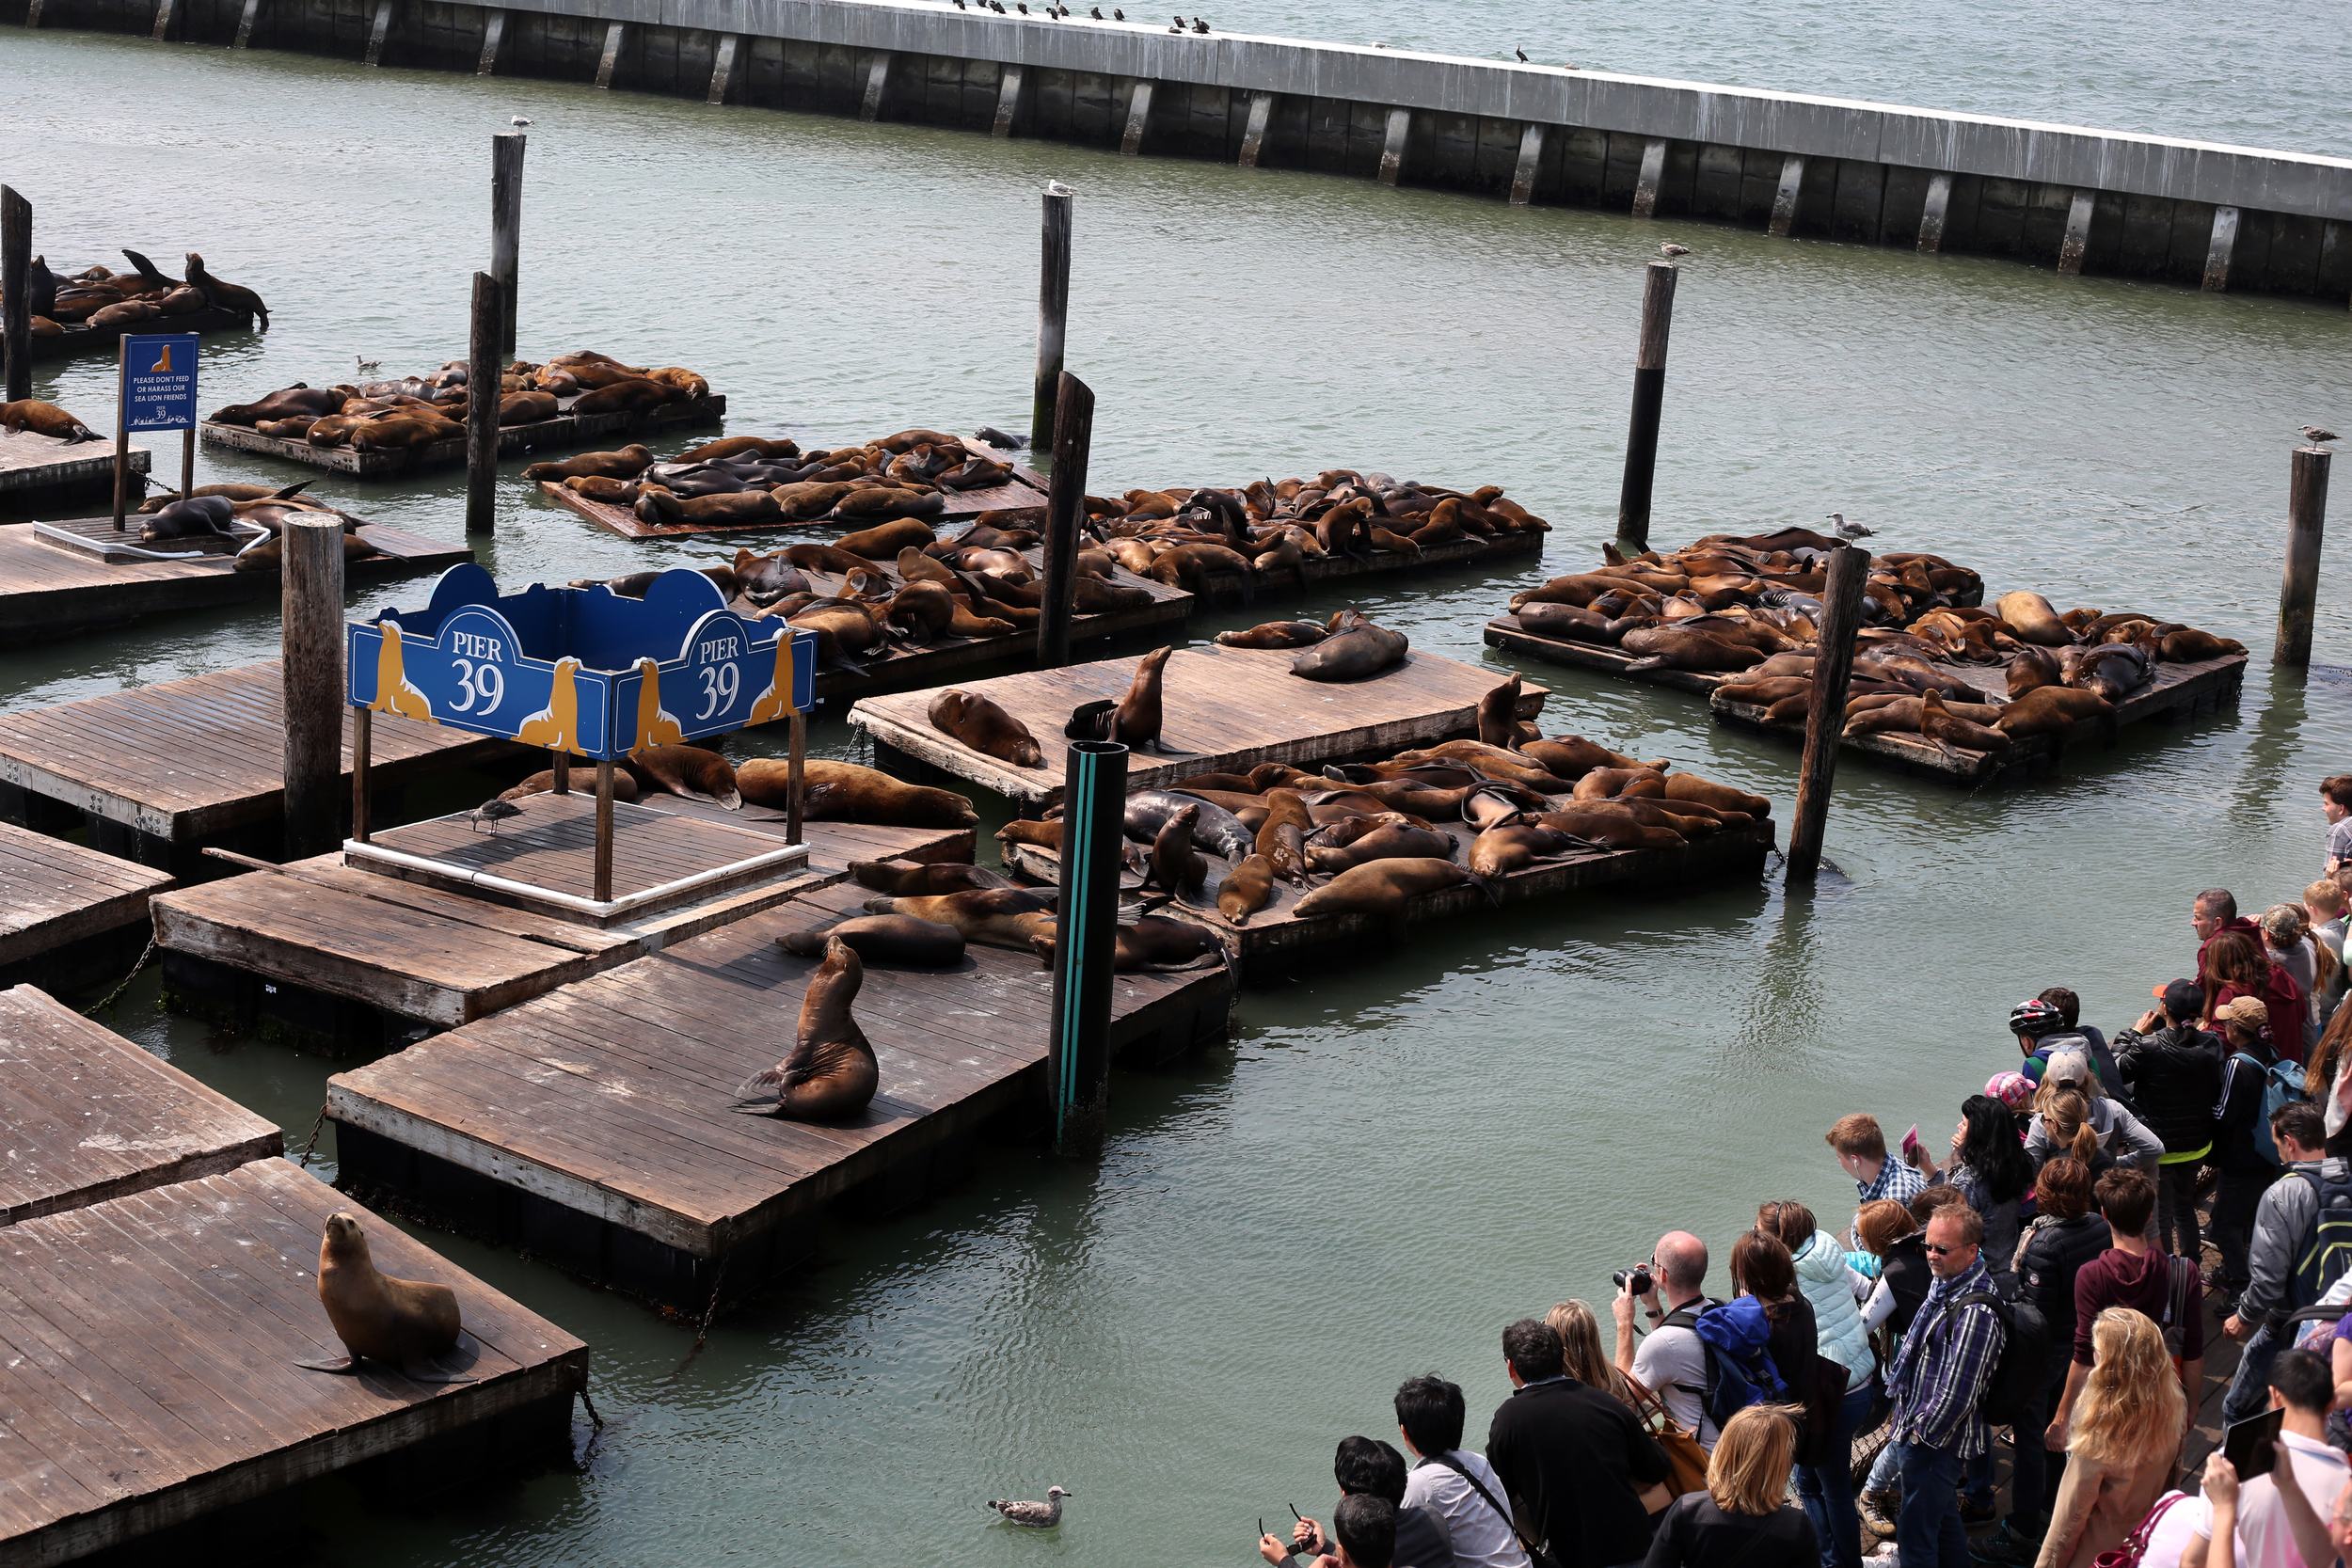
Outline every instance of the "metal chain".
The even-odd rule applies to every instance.
[[[579,1393],[595,1429],[601,1430],[605,1424],[602,1418],[597,1412],[590,1396],[586,1384],[584,1380]]]
[[[84,1017],[94,1016],[99,1010],[109,1008],[144,968],[155,951],[157,939],[151,933],[145,948],[130,973],[105,998],[81,1013]]]
[[[318,1116],[310,1133],[309,1139],[303,1147],[297,1167],[306,1169],[328,1110],[328,1101],[323,1100]]]

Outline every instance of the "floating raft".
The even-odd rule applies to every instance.
[[[278,598],[283,586],[280,573],[236,572],[229,554],[209,554],[183,560],[156,560],[124,556],[109,546],[137,541],[135,516],[119,535],[110,517],[0,526],[0,644],[40,641],[133,621],[147,614]],[[471,548],[430,539],[379,524],[365,524],[358,531],[383,554],[346,562],[347,578],[362,582],[441,570],[474,557]]]
[[[149,935],[151,896],[174,885],[169,875],[15,825],[0,822],[0,986],[33,979],[56,990],[119,976],[135,961]]]
[[[353,1480],[386,1486],[404,1501],[490,1472],[567,1452],[573,1395],[586,1386],[588,1347],[486,1286],[281,1159],[267,1158],[233,1169],[0,1227],[0,1563],[56,1563],[146,1538],[159,1560],[273,1555],[297,1546],[303,1508],[284,1488],[371,1461]],[[469,1384],[417,1384],[389,1370],[342,1377],[296,1366],[343,1354],[316,1295],[318,1243],[327,1216],[357,1210],[377,1267],[393,1275],[449,1284],[477,1351]]]
[[[248,427],[206,420],[199,427],[205,443],[278,457],[365,479],[399,478],[428,469],[465,466],[468,443],[461,436],[422,447],[389,451],[360,451],[350,446],[316,447],[304,440],[266,436]],[[715,394],[638,414],[623,413],[574,415],[562,411],[577,399],[559,400],[559,416],[549,420],[500,427],[498,451],[502,458],[530,451],[585,446],[603,436],[623,433],[632,441],[662,430],[719,424],[726,409],[725,396]]]
[[[1303,562],[1301,574],[1272,573],[1262,576],[1253,587],[1257,595],[1278,594],[1289,588],[1310,588],[1330,580],[1476,566],[1542,553],[1546,534],[1519,533],[1486,539],[1469,537],[1428,547],[1415,557],[1373,549],[1366,560],[1343,555],[1309,558]],[[1242,584],[1238,573],[1206,573],[1205,582],[1214,592],[1238,594]]]
[[[1053,975],[1029,954],[974,945],[955,971],[867,965],[853,1014],[881,1061],[882,1088],[863,1117],[846,1126],[798,1123],[729,1111],[737,1085],[788,1050],[815,960],[783,952],[777,936],[863,911],[865,889],[836,885],[330,1079],[329,1097],[343,1180],[392,1192],[468,1230],[660,1303],[699,1310],[716,1299],[722,1267],[729,1296],[789,1271],[809,1252],[821,1208],[846,1194],[866,1212],[888,1212],[959,1176],[982,1121],[1041,1102]],[[1216,963],[1196,971],[1116,975],[1110,1045],[1164,1057],[1225,1034],[1233,987],[1225,967]]]
[[[630,508],[591,499],[557,482],[539,481],[541,493],[575,513],[622,536],[636,539],[773,531],[823,528],[841,529],[844,525],[820,519],[787,520],[772,519],[754,522],[690,521],[674,524],[649,524],[639,518]],[[1046,499],[1043,489],[1016,481],[1007,485],[961,491],[942,490],[943,512],[925,522],[943,523],[969,519],[988,511],[1038,510],[1040,526]]]
[[[272,857],[278,852],[283,797],[283,689],[279,661],[267,661],[0,718],[0,814],[35,828],[76,814],[92,828],[94,847],[169,870],[187,882],[209,873],[197,852],[203,844],[219,844]],[[514,743],[381,713],[372,730],[371,800],[432,772],[467,766],[509,754]],[[348,778],[351,719],[345,709],[342,766]],[[393,816],[396,801],[383,800],[376,809]]]
[[[783,879],[690,909],[599,927],[379,874],[329,855],[186,889],[155,902],[155,928],[164,955],[167,1004],[235,1028],[262,1020],[335,1049],[372,1055],[421,1031],[454,1028],[773,907],[793,895],[841,881],[853,859],[970,863],[974,832],[820,823],[804,824],[807,868]],[[783,839],[782,814],[725,813],[716,806],[659,796],[661,804]]]
[[[1127,758],[1130,792],[1211,772],[1242,772],[1269,760],[1304,768],[1376,753],[1381,756],[1475,732],[1477,701],[1507,676],[1426,653],[1410,652],[1405,663],[1367,679],[1345,683],[1312,682],[1288,673],[1300,650],[1251,650],[1212,644],[1179,650],[1163,669],[1163,742],[1170,754],[1136,751]],[[900,756],[1002,795],[1027,810],[1056,804],[1062,795],[1063,729],[1076,705],[1125,696],[1140,659],[1123,657],[976,682],[965,689],[992,699],[1028,727],[1045,752],[1043,767],[1025,769],[974,751],[930,724],[930,691],[866,699],[851,707],[849,721]],[[1520,717],[1539,714],[1547,690],[1527,686],[1520,698]]]
[[[83,323],[60,323],[63,331],[53,337],[31,337],[29,357],[37,362],[112,350],[123,336],[162,332],[209,334],[252,330],[256,319],[248,312],[209,306],[182,315],[151,317],[144,321],[97,327]]]
[[[0,1034],[8,1052],[0,1066],[0,1227],[221,1171],[284,1152],[281,1130],[121,1037],[64,1006],[40,989],[21,985],[0,992]]]
[[[1484,633],[1485,643],[1548,663],[1582,669],[1708,697],[1729,675],[1668,669],[1632,671],[1635,657],[1615,646],[1545,637],[1524,630],[1516,614],[1504,614],[1487,622]]]
[[[0,432],[0,507],[24,515],[66,508],[102,495],[112,497],[115,448],[109,441],[71,442],[28,431]],[[128,464],[134,473],[146,474],[151,470],[151,452],[144,446],[133,446],[128,452]]]

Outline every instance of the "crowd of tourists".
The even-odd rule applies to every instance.
[[[1462,1388],[1434,1374],[1407,1380],[1394,1397],[1401,1443],[1351,1435],[1337,1450],[1338,1506],[1259,1544],[1269,1564],[1318,1557],[1317,1568],[2330,1568],[2352,1558],[2352,1028],[2343,949],[2352,873],[2352,776],[2327,780],[2328,877],[2252,919],[2220,888],[2195,898],[2196,962],[2113,1038],[2081,1021],[2074,992],[2053,987],[2011,1011],[2018,1056],[1963,1101],[1947,1149],[1931,1148],[1915,1127],[1893,1147],[1871,1114],[1845,1115],[1824,1135],[1858,1196],[1841,1238],[1803,1202],[1766,1201],[1728,1250],[1729,1297],[1710,1296],[1708,1243],[1681,1229],[1661,1236],[1647,1264],[1617,1275],[1612,1355],[1593,1307],[1572,1300],[1502,1331],[1512,1392],[1492,1414],[1483,1454],[1468,1449]],[[2239,1355],[2222,1404],[2230,1438],[2191,1476],[2182,1466],[2203,1386],[2208,1306]],[[2010,1458],[2006,1511],[1996,1492],[1996,1458]]]

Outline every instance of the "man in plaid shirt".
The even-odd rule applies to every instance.
[[[1857,1182],[1858,1206],[1881,1199],[1907,1202],[1926,1188],[1926,1178],[1898,1156],[1890,1159],[1880,1124],[1870,1115],[1859,1113],[1841,1117],[1825,1136],[1848,1175]]]
[[[1891,1441],[1896,1447],[1903,1492],[1896,1539],[1903,1568],[1969,1568],[1969,1554],[1964,1527],[1959,1515],[1957,1488],[1966,1463],[1986,1451],[1990,1434],[1977,1412],[1980,1397],[2001,1353],[2004,1330],[1995,1310],[1984,1302],[1953,1307],[1954,1297],[1992,1290],[1990,1272],[1979,1254],[1984,1227],[1980,1215],[1962,1203],[1939,1208],[1927,1224],[1925,1247],[1933,1282],[1886,1375],[1892,1406]]]

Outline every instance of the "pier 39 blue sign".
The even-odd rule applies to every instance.
[[[615,760],[650,746],[679,743],[783,719],[811,706],[817,638],[780,620],[748,619],[728,609],[717,587],[699,572],[674,568],[654,580],[642,600],[618,597],[601,584],[586,590],[536,586],[501,597],[486,569],[465,562],[443,573],[423,610],[393,610],[348,626],[348,695],[351,705],[601,760]]]
[[[119,429],[128,432],[195,428],[199,421],[197,398],[199,335],[190,334],[126,335],[121,339],[121,372]]]

